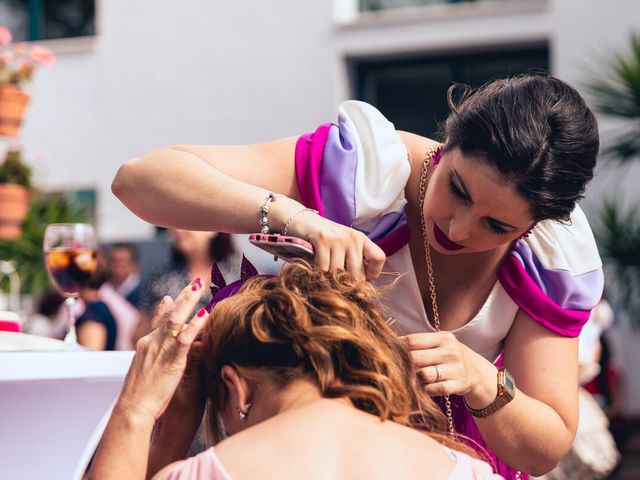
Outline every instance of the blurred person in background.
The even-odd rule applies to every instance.
[[[156,306],[165,295],[176,296],[190,279],[199,279],[203,286],[207,287],[201,302],[204,307],[210,299],[209,288],[212,265],[215,261],[222,271],[226,271],[228,263],[234,261],[234,251],[230,234],[225,233],[194,231],[189,230],[171,229],[170,233],[172,244],[169,261],[155,269],[143,282],[139,306],[140,310],[140,319],[134,334],[134,341],[151,331],[151,319]]]
[[[597,380],[603,372],[602,367],[603,354],[609,355],[604,346],[604,334],[614,322],[614,311],[603,297],[592,311],[590,317],[579,336],[579,418],[576,436],[569,452],[552,471],[539,478],[543,480],[595,480],[605,478],[613,471],[621,458],[614,438],[610,430],[610,424],[604,409],[603,398],[594,387],[598,384]]]
[[[100,294],[100,289],[107,278],[107,273],[104,269],[98,268],[98,270],[94,273],[80,293],[80,298],[84,305],[84,310],[82,314],[78,316],[75,323],[78,342],[83,346],[95,351],[112,350],[116,350],[116,338],[118,334],[118,328],[116,320],[107,303],[102,300]]]
[[[79,321],[88,322],[83,329],[83,338],[77,333],[80,344],[94,350],[133,350],[133,339],[135,329],[139,322],[140,315],[137,309],[119,293],[115,289],[108,279],[110,275],[108,267],[109,263],[102,249],[99,249],[97,255],[97,268],[79,297],[74,306],[74,314],[77,326]],[[44,296],[40,307],[41,313],[49,318],[51,326],[49,336],[62,339],[68,330],[68,310],[63,306],[64,299],[54,291]]]
[[[139,273],[138,254],[136,246],[129,243],[115,243],[108,248],[107,259],[107,266],[109,273],[108,283],[112,285],[114,289],[135,307],[138,308],[140,300],[141,288],[141,281]]]

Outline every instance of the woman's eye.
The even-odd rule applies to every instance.
[[[495,223],[489,220],[488,223],[489,226],[494,233],[502,235],[508,233],[508,231],[502,227]]]
[[[468,197],[460,190],[454,182],[450,179],[449,183],[449,187],[451,191],[455,196],[464,201],[467,202],[469,201]]]

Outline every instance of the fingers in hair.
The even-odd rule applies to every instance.
[[[200,308],[188,323],[184,326],[182,331],[178,337],[179,343],[185,346],[190,347],[196,339],[209,318],[209,314],[204,308]]]
[[[188,285],[183,289],[173,302],[172,307],[168,313],[166,322],[164,324],[164,328],[176,331],[182,330],[183,326],[193,311],[201,297],[204,290],[203,282],[200,278],[196,278]]]

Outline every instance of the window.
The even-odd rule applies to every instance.
[[[471,3],[477,3],[485,1],[506,1],[504,0],[359,0],[359,7],[360,11],[371,11],[401,8],[426,6],[438,4]]]
[[[11,30],[15,41],[31,41],[88,36],[96,35],[95,20],[95,6],[96,0],[0,0],[0,13],[1,23]]]
[[[430,56],[414,56],[401,58],[369,59],[358,58],[347,60],[352,74],[354,98],[363,100],[376,106],[394,123],[397,129],[410,131],[432,137],[438,130],[439,126],[446,118],[449,112],[446,95],[448,87],[454,82],[475,86],[479,86],[493,79],[528,72],[547,72],[549,67],[549,53],[546,44],[507,50],[486,51],[469,54]]]

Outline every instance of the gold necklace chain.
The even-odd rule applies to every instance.
[[[426,183],[429,164],[432,160],[435,154],[442,146],[438,145],[427,150],[423,162],[420,181],[419,202],[419,212],[427,270],[430,295],[433,314],[433,325],[437,331],[441,331],[434,276],[430,245],[427,239],[425,219],[423,214],[426,189]],[[449,436],[456,441],[456,434],[453,422],[451,403],[449,395],[445,395],[445,408],[447,419]],[[521,480],[521,471],[516,471],[515,480]]]
[[[421,172],[419,198],[419,212],[427,270],[430,296],[433,314],[433,325],[437,331],[441,331],[434,276],[430,245],[427,239],[425,219],[423,214],[426,189],[426,183],[429,165],[434,155],[442,146],[438,145],[427,150],[424,158]],[[445,411],[447,418],[449,436],[455,440],[456,436],[453,420],[451,403],[449,395],[445,395]]]

